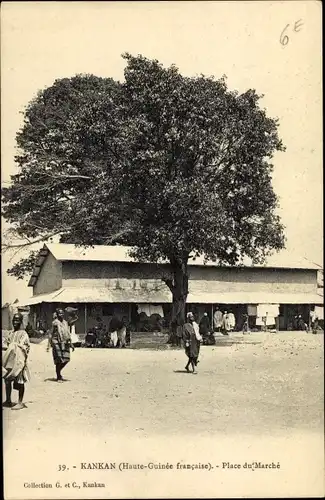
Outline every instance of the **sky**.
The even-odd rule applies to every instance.
[[[201,73],[218,77],[226,74],[229,88],[243,92],[251,87],[264,96],[261,103],[270,117],[278,117],[280,121],[279,133],[287,149],[285,153],[277,153],[274,159],[273,187],[280,200],[280,214],[286,227],[287,251],[321,264],[323,260],[323,213],[321,35],[321,2],[307,1],[247,2],[243,1],[219,2],[194,1],[190,2],[4,2],[1,11],[1,100],[2,186],[10,181],[10,175],[16,172],[14,160],[15,150],[15,136],[22,124],[24,108],[39,90],[51,85],[56,79],[85,73],[122,80],[125,62],[120,55],[125,52],[157,59],[166,66],[176,64],[183,75],[192,76]],[[6,275],[6,269],[23,256],[22,252],[16,255],[4,253],[2,265],[3,302],[29,297],[33,293],[25,281],[18,281]]]

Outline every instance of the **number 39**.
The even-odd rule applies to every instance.
[[[67,470],[67,466],[63,464],[59,464],[58,469],[58,471],[63,471]]]

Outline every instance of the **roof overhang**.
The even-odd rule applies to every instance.
[[[143,289],[139,290],[112,290],[102,287],[93,287],[91,288],[62,288],[54,292],[42,295],[38,295],[24,301],[24,305],[34,305],[42,303],[64,303],[68,304],[89,303],[150,303],[160,304],[172,302],[172,296],[168,289],[154,290],[147,290]],[[316,293],[312,294],[261,293],[257,292],[251,293],[242,292],[204,293],[190,292],[187,299],[187,303],[208,304],[312,304],[319,305],[323,304],[323,297]]]
[[[189,293],[187,300],[188,303],[221,304],[250,304],[254,305],[261,304],[323,304],[323,298],[316,293],[315,294],[283,293],[270,293],[248,292],[225,292],[220,294],[212,293]]]
[[[33,305],[43,303],[65,303],[69,304],[86,303],[167,303],[171,303],[172,299],[171,294],[168,290],[164,289],[160,290],[148,290],[144,289],[138,290],[112,290],[102,287],[94,287],[90,288],[62,288],[54,292],[48,294],[38,295],[26,300],[25,305]]]

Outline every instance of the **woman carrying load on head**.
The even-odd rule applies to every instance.
[[[71,341],[70,327],[68,323],[64,318],[64,311],[60,308],[56,310],[57,317],[53,320],[51,329],[49,336],[47,351],[52,347],[53,360],[56,368],[56,374],[58,383],[64,380],[61,374],[62,369],[69,363],[70,359],[70,349],[74,350],[74,347]]]

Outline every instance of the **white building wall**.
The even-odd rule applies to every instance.
[[[62,266],[61,262],[57,261],[50,252],[43,264],[36,282],[33,288],[33,295],[37,295],[51,292],[60,289],[62,285]]]
[[[311,270],[270,269],[258,268],[229,268],[225,269],[214,267],[199,267],[189,266],[190,277],[189,288],[191,293],[250,292],[283,293],[290,293],[313,294],[317,292],[317,271]],[[150,287],[156,284],[165,288],[160,278],[160,273],[154,266],[142,264],[118,263],[64,262],[62,272],[62,287],[88,288],[93,287],[118,288],[127,289],[140,287],[142,282],[147,282]]]

